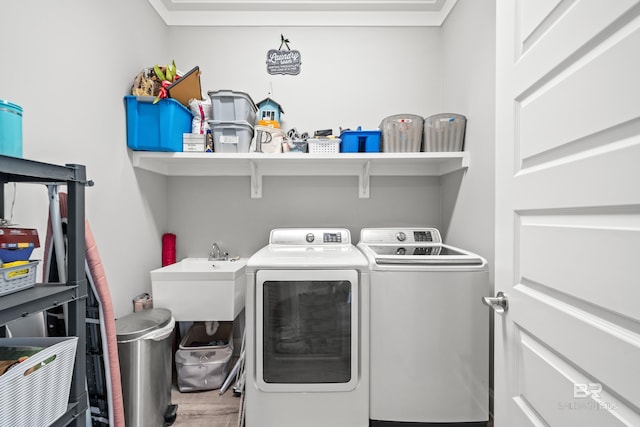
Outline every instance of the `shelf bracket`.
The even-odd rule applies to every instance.
[[[363,164],[361,172],[359,176],[359,198],[370,198],[370,165],[372,161],[368,160]]]
[[[259,171],[257,163],[251,159],[250,163],[251,173],[251,198],[262,198],[262,176]]]

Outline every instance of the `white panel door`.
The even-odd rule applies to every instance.
[[[640,426],[640,2],[636,0],[497,0],[496,127],[496,290],[506,293],[509,308],[501,313],[495,312],[495,401],[494,420],[497,427],[538,426]]]

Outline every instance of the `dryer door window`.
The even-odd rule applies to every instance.
[[[358,312],[357,271],[320,271],[265,271],[258,272],[257,291],[257,337],[258,361],[257,372],[261,389],[268,391],[313,391],[352,390],[357,383],[357,350]]]

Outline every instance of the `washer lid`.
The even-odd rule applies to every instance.
[[[371,261],[378,265],[394,264],[399,265],[423,265],[427,266],[448,265],[481,266],[486,264],[486,260],[480,256],[462,249],[443,244],[441,236],[437,229],[428,227],[388,227],[384,228],[365,228],[361,230],[359,246]]]
[[[172,319],[172,315],[170,310],[163,308],[153,308],[139,312],[131,313],[116,320],[116,332],[118,341],[127,341],[144,336],[148,333],[168,325]]]
[[[374,260],[376,264],[380,265],[391,264],[416,265],[452,265],[481,266],[486,262],[482,257],[464,250],[446,245],[373,245],[359,244],[368,257]]]

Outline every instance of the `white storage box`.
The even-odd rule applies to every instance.
[[[178,379],[178,387],[181,392],[208,390],[220,388],[229,373],[230,363],[233,352],[233,322],[220,322],[217,331],[211,336],[207,334],[204,322],[197,322],[192,325],[180,344],[175,356],[175,360]]]
[[[424,152],[449,152],[462,151],[466,126],[466,117],[459,114],[447,114],[439,114],[431,116],[425,119],[424,124]]]
[[[322,138],[311,138],[307,140],[308,146],[308,152],[312,154],[317,153],[340,153],[340,147],[341,139],[339,138],[326,139]]]
[[[8,348],[35,347],[44,348],[30,356],[26,360],[11,367],[0,377],[0,426],[24,427],[47,426],[51,424],[66,412],[68,403],[77,345],[77,337],[49,337],[45,338],[0,338],[0,353],[4,359],[17,352]]]
[[[206,135],[204,134],[185,133],[183,136],[183,152],[205,152],[205,141]]]
[[[229,90],[220,90],[216,91],[209,91],[208,94],[211,100],[212,108],[212,120],[219,121],[246,121],[253,125],[256,121],[257,107],[250,96],[247,93]]]
[[[212,121],[208,121],[212,132],[214,148],[214,152],[221,153],[248,153],[251,143],[253,137],[254,129],[252,125],[245,121],[228,122]]]
[[[35,260],[22,265],[4,268],[0,268],[0,296],[8,294],[33,287],[36,281],[36,272],[39,261]]]
[[[398,114],[384,118],[379,126],[382,133],[382,152],[417,152],[421,151],[421,145],[422,141],[424,120],[421,116],[409,114]]]

